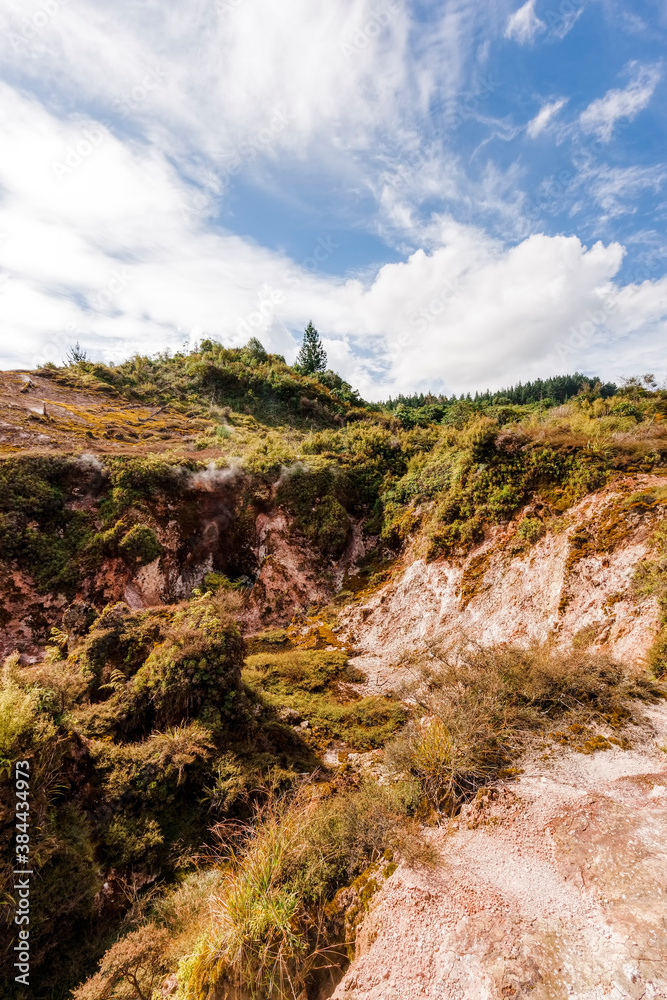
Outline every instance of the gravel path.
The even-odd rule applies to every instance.
[[[627,751],[616,749],[587,756],[570,751],[551,759],[536,758],[524,763],[525,771],[518,781],[499,787],[487,800],[471,806],[450,826],[432,833],[443,863],[434,871],[399,868],[386,885],[361,929],[356,960],[334,994],[335,1000],[411,1000],[425,997],[452,1000],[490,1000],[529,997],[533,1000],[667,999],[667,756],[658,747],[667,745],[667,706],[648,712],[654,731]]]

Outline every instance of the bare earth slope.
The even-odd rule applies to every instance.
[[[667,744],[667,707],[649,710],[651,733],[635,739],[633,750],[615,750],[588,756],[570,751],[551,761],[536,758],[525,763],[524,775],[469,806],[453,824],[432,834],[442,860],[435,871],[399,868],[379,895],[358,939],[357,958],[334,994],[335,1000],[416,1000],[424,997],[451,1000],[497,1000],[512,998],[589,1000],[667,997],[667,757],[658,747]]]
[[[632,585],[635,566],[649,553],[651,536],[664,516],[665,508],[659,492],[667,485],[665,477],[635,475],[618,477],[608,487],[585,498],[560,518],[545,522],[546,534],[531,546],[521,545],[516,533],[517,521],[500,527],[466,560],[442,560],[431,563],[413,557],[391,583],[365,604],[354,606],[342,617],[360,653],[392,658],[436,639],[456,645],[463,635],[483,645],[498,643],[525,644],[555,635],[565,648],[586,629],[587,643],[596,649],[607,649],[622,660],[638,662],[644,656],[658,623],[658,606],[652,598],[637,598]],[[372,672],[372,662],[358,665]]]

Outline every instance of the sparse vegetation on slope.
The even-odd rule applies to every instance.
[[[433,647],[426,658],[415,657],[410,665],[416,679],[409,689],[425,714],[410,724],[391,746],[391,757],[397,770],[413,774],[432,809],[453,815],[467,799],[512,764],[517,755],[529,745],[534,735],[551,731],[556,725],[585,738],[569,741],[588,749],[586,742],[602,727],[618,742],[617,732],[632,716],[632,699],[653,700],[664,693],[640,671],[629,672],[605,655],[594,656],[580,649],[565,655],[546,648],[465,648],[454,656]],[[608,736],[601,735],[600,749],[609,744]]]
[[[656,687],[585,646],[557,661],[547,650],[481,649],[450,661],[435,648],[409,697],[367,693],[334,621],[340,608],[379,589],[402,553],[461,560],[500,523],[518,519],[513,544],[527,552],[577,501],[603,486],[617,471],[656,471],[667,458],[667,393],[637,379],[617,389],[577,375],[467,399],[411,398],[371,407],[321,361],[304,375],[255,342],[234,351],[206,340],[191,354],[142,358],[111,367],[75,357],[65,369],[48,368],[33,377],[61,392],[58,404],[23,419],[57,436],[58,449],[9,453],[0,464],[0,599],[15,608],[28,585],[44,598],[45,618],[4,667],[0,692],[1,839],[9,859],[12,760],[31,761],[35,925],[35,1000],[63,1000],[78,983],[77,1000],[148,1000],[169,975],[179,1000],[213,1000],[228,990],[238,1000],[314,994],[353,954],[356,926],[398,857],[430,859],[418,836],[419,822],[449,815],[510,766],[535,736],[593,751],[620,741],[631,697],[653,697]],[[665,500],[659,489],[633,492],[570,538],[569,570],[587,553],[610,553],[632,521]],[[280,521],[298,574],[313,567],[330,607],[298,607],[287,588],[273,604],[263,597],[262,569],[278,561],[265,526]],[[636,590],[665,604],[662,533],[636,574]],[[490,559],[485,549],[466,566],[460,602],[472,601]],[[663,632],[650,653],[654,674],[665,674]],[[11,871],[6,859],[0,872],[4,894],[11,899]],[[255,636],[242,636],[246,621],[261,622]],[[340,766],[323,764],[331,749],[340,752]],[[0,604],[0,622],[13,618]]]

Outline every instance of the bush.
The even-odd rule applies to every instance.
[[[324,555],[334,558],[339,557],[343,552],[347,544],[351,529],[350,520],[345,510],[335,497],[329,496],[323,498],[316,510],[316,543]]]
[[[421,679],[412,693],[425,713],[420,723],[411,723],[388,749],[388,756],[397,771],[411,773],[420,783],[424,794],[435,809],[452,815],[480,787],[489,782],[525,748],[530,735],[565,718],[577,724],[605,724],[614,726],[629,718],[628,699],[632,696],[651,698],[660,692],[647,680],[627,673],[607,656],[590,654],[583,650],[557,654],[546,647],[523,649],[502,647],[463,649],[454,658],[434,649],[435,657],[422,668]]]
[[[238,693],[240,685],[240,673],[243,655],[243,643],[237,627],[233,625],[221,630],[216,637],[204,636],[194,628],[181,628],[152,651],[134,678],[134,689],[140,697],[148,696],[158,725],[170,725],[196,716],[206,703],[229,713],[233,707],[233,696]]]
[[[121,557],[129,564],[135,566],[142,566],[152,562],[162,554],[163,549],[151,528],[142,524],[137,524],[124,535],[118,546],[118,551]]]
[[[40,592],[59,592],[71,598],[77,590],[81,574],[81,553],[90,540],[90,513],[71,509],[66,503],[67,494],[74,484],[88,481],[90,475],[75,461],[58,456],[38,457],[25,455],[0,461],[0,558],[14,560],[32,575]]]
[[[526,516],[522,519],[517,528],[517,535],[529,544],[533,544],[546,534],[546,528],[543,522],[537,517]]]
[[[122,938],[107,951],[101,963],[99,972],[73,992],[73,1000],[150,1000],[166,973],[170,942],[168,930],[149,923]]]
[[[244,647],[238,628],[230,613],[238,602],[237,594],[221,591],[218,595],[204,594],[183,605],[159,607],[134,613],[121,603],[108,607],[94,623],[89,632],[70,654],[70,662],[78,665],[87,683],[93,705],[80,707],[75,713],[78,723],[91,735],[117,734],[130,739],[149,731],[153,725],[168,726],[192,719],[206,709],[221,714],[229,721],[236,716]]]
[[[218,572],[210,572],[204,579],[204,585],[205,591],[212,593],[216,593],[221,590],[239,590],[244,584],[238,581],[232,582],[225,574]]]
[[[316,472],[297,467],[293,469],[280,485],[276,498],[279,504],[283,505],[295,516],[296,526],[326,557],[338,558],[345,549],[351,529],[350,518],[335,493],[345,491],[346,480],[335,476],[331,470]]]
[[[27,691],[18,681],[18,654],[15,653],[6,658],[0,677],[0,770],[8,768],[18,756],[29,758],[41,752],[55,737],[56,730],[51,721],[40,712],[39,691]]]
[[[648,666],[656,678],[663,678],[667,676],[667,529],[661,527],[654,534],[651,540],[654,551],[654,557],[645,559],[636,566],[633,581],[635,591],[642,596],[651,596],[656,599],[661,613],[661,626],[648,653]]]
[[[96,695],[102,684],[111,680],[111,674],[114,669],[120,671],[127,677],[133,675],[145,660],[156,642],[164,638],[169,627],[173,609],[161,608],[132,613],[125,603],[119,602],[105,608],[75,651],[73,658],[80,664],[83,674],[87,678],[91,694]]]
[[[30,732],[35,721],[37,713],[37,700],[35,696],[21,688],[12,681],[8,680],[3,682],[0,692],[0,767],[4,768],[9,765],[20,749],[22,743]]]

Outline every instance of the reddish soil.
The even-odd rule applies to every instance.
[[[614,1000],[667,998],[667,755],[667,705],[647,712],[647,731],[635,730],[631,750],[614,749],[589,755],[568,751],[554,755],[538,755],[524,762],[525,771],[517,781],[505,784],[466,808],[459,818],[430,835],[442,858],[437,870],[399,868],[379,893],[359,934],[356,960],[334,994],[334,1000],[495,1000],[529,998],[533,1000]]]
[[[107,392],[72,388],[35,372],[0,372],[0,456],[19,452],[44,453],[55,451],[100,450],[109,453],[122,453],[130,450],[159,451],[178,446],[192,449],[195,436],[208,422],[197,419],[193,420],[170,409],[128,402],[111,389]]]

